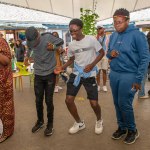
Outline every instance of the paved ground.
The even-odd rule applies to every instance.
[[[13,136],[6,141],[0,145],[0,150],[150,150],[150,104],[150,99],[142,100],[138,100],[136,95],[134,102],[135,115],[137,126],[140,133],[140,137],[135,144],[129,146],[129,145],[124,144],[122,140],[115,141],[111,139],[111,135],[117,127],[113,103],[111,94],[110,90],[106,93],[99,91],[99,102],[102,108],[102,114],[104,122],[104,132],[100,135],[95,135],[94,130],[95,120],[95,116],[91,108],[90,108],[88,100],[86,100],[86,93],[82,87],[76,99],[76,102],[81,118],[85,119],[86,129],[74,135],[69,135],[68,132],[69,127],[72,126],[74,121],[70,115],[68,111],[64,102],[65,98],[65,94],[66,88],[64,82],[61,83],[63,90],[59,93],[54,95],[55,114],[54,125],[54,134],[50,137],[44,137],[44,128],[35,134],[31,133],[31,129],[34,124],[36,120],[35,102],[34,99],[33,85],[30,86],[28,77],[25,77],[23,85],[23,91],[19,91],[19,89],[14,90],[15,96],[15,104],[16,118],[15,131]],[[148,81],[146,84],[146,90],[150,89],[150,84]],[[45,117],[46,119],[46,112]],[[109,81],[108,83],[109,87]]]

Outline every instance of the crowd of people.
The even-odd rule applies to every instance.
[[[139,98],[145,98],[145,93],[143,89],[145,85],[145,77],[148,71],[149,57],[149,48],[146,36],[133,25],[129,25],[130,19],[129,11],[123,8],[120,8],[115,11],[113,15],[113,20],[115,31],[109,36],[106,34],[104,26],[97,26],[97,36],[84,35],[82,31],[84,24],[80,19],[72,19],[69,24],[69,30],[72,37],[72,42],[69,43],[68,50],[68,60],[66,63],[62,63],[61,58],[64,52],[63,46],[64,42],[59,36],[57,32],[50,33],[48,32],[40,34],[35,27],[31,27],[27,28],[25,33],[27,42],[25,47],[20,39],[18,39],[15,44],[11,40],[9,45],[4,38],[0,36],[0,70],[2,73],[0,76],[0,119],[3,125],[3,132],[0,138],[0,143],[4,141],[14,133],[14,118],[13,85],[11,61],[15,56],[18,62],[23,62],[27,66],[33,53],[34,67],[34,86],[36,110],[37,114],[37,119],[32,129],[33,134],[38,131],[44,126],[43,103],[45,99],[47,114],[47,125],[44,131],[44,136],[49,136],[53,134],[54,107],[53,102],[53,98],[54,92],[58,93],[59,89],[63,89],[59,86],[59,78],[63,72],[67,69],[68,66],[73,65],[73,70],[68,79],[65,102],[68,109],[75,121],[73,125],[69,130],[69,134],[75,134],[86,127],[83,118],[80,118],[77,108],[74,101],[78,92],[83,84],[87,94],[87,98],[96,117],[95,126],[95,134],[101,134],[103,131],[103,119],[101,113],[101,108],[98,102],[99,98],[101,72],[102,69],[102,90],[106,93],[108,89],[106,84],[108,71],[108,67],[110,67],[109,80],[115,109],[118,128],[112,135],[112,139],[118,140],[125,135],[124,143],[129,144],[134,143],[139,136],[139,132],[136,126],[133,108],[133,102],[135,93],[139,91]],[[24,58],[26,49],[28,47],[26,58]]]

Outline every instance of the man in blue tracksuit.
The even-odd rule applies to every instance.
[[[129,12],[125,9],[121,8],[121,9],[116,10],[113,16],[114,26],[116,30],[111,36],[107,56],[110,60],[110,84],[112,91],[113,98],[116,112],[118,127],[118,129],[113,133],[112,138],[115,139],[120,139],[123,135],[127,134],[124,140],[124,143],[129,144],[131,144],[135,142],[135,141],[139,136],[139,134],[136,128],[134,116],[133,107],[132,105],[135,93],[140,89],[141,82],[148,65],[149,60],[149,56],[148,45],[145,35],[141,32],[133,25],[129,25],[129,17],[130,19]]]

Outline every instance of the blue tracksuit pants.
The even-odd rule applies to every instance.
[[[116,72],[111,70],[110,75],[110,84],[112,91],[113,98],[116,112],[118,126],[122,129],[124,129],[135,130],[136,128],[133,109],[132,103],[133,105],[134,94],[135,96],[136,90],[134,89],[132,89],[132,84],[134,83],[135,79],[135,73],[124,73]]]

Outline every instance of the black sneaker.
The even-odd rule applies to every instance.
[[[44,123],[42,122],[37,121],[35,125],[32,129],[32,133],[34,133],[38,131],[43,127]]]
[[[128,130],[128,132],[126,138],[124,139],[124,143],[129,144],[133,144],[139,136],[139,134],[137,130],[136,131]]]
[[[44,132],[44,135],[47,136],[51,136],[53,133],[53,127],[50,123],[50,125],[48,124]]]
[[[127,130],[121,130],[120,126],[118,129],[119,130],[117,130],[113,133],[112,138],[113,139],[117,140],[124,136],[127,132]]]

